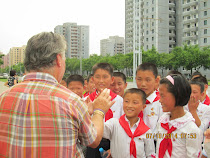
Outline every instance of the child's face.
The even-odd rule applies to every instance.
[[[69,89],[76,94],[82,98],[83,94],[84,88],[82,83],[78,81],[71,81],[68,85],[68,89]]]
[[[205,93],[201,93],[201,91],[200,86],[199,86],[195,84],[191,84],[191,97],[193,97],[194,98],[196,102],[202,99],[202,97],[204,94]]]
[[[112,78],[108,71],[101,69],[97,69],[99,70],[96,70],[93,76],[93,80],[95,84],[96,88],[100,93],[102,91],[106,88],[110,88],[110,86],[113,82],[114,78],[113,76]]]
[[[125,90],[127,86],[127,82],[126,84],[121,77],[114,77],[114,82],[111,84],[110,89],[116,94],[121,96],[122,98],[124,94],[124,90]]]
[[[60,84],[66,87],[67,87],[67,84],[65,80],[61,80]]]
[[[147,97],[154,92],[159,81],[159,78],[155,78],[155,77],[152,71],[147,70],[145,71],[139,70],[136,75],[136,81],[137,87],[145,92]]]
[[[168,93],[167,86],[166,84],[160,84],[159,89],[160,96],[160,100],[159,100],[162,106],[163,112],[169,112],[173,111],[173,110],[175,107],[175,98],[173,94],[169,92]]]
[[[145,107],[145,105],[143,104],[141,95],[134,93],[128,93],[124,96],[123,101],[123,109],[127,118],[129,119],[130,117],[130,119],[135,118],[137,118],[139,114]]]
[[[92,93],[96,90],[95,85],[92,79],[93,78],[91,78],[88,83],[87,86],[87,88],[88,92]]]

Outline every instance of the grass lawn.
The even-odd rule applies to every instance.
[[[1,82],[5,82],[9,79],[1,78],[0,78],[0,79]]]

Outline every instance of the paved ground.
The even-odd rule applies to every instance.
[[[1,93],[8,89],[8,87],[4,86],[4,82],[1,82],[0,80],[0,93]],[[135,86],[137,85],[132,82],[128,82],[127,90],[129,88],[130,88],[137,87]],[[208,95],[210,95],[210,87],[209,85],[208,91]]]

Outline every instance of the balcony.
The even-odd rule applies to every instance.
[[[169,18],[169,22],[175,22],[175,18],[174,17],[170,17],[172,18]]]
[[[195,14],[198,14],[198,10],[196,9],[194,10],[192,10],[183,12],[183,16]]]
[[[171,2],[169,2],[169,7],[173,7],[174,8],[175,7],[175,3]]]
[[[175,33],[169,33],[169,37],[175,37],[176,36]]]
[[[198,39],[198,35],[192,35],[194,36],[189,36],[183,37],[183,41],[195,40]]]
[[[198,18],[193,18],[195,19],[188,19],[183,21],[183,24],[196,23],[198,22]]]
[[[169,10],[169,15],[175,15],[175,11],[173,10]]]
[[[169,25],[169,29],[172,30],[176,29],[175,28],[175,26],[171,25]]]
[[[184,4],[183,3],[183,8],[188,8],[186,7],[194,6],[198,5],[198,1],[192,1],[192,2]]]
[[[173,40],[169,40],[169,44],[173,45],[173,44],[177,43]]]
[[[182,31],[184,32],[197,31],[198,31],[198,28],[196,27],[192,27],[190,28],[186,28]]]

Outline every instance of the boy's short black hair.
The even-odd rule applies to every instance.
[[[113,66],[111,64],[107,63],[99,63],[95,64],[92,68],[93,76],[95,74],[96,70],[101,69],[108,71],[108,72],[111,76],[112,78],[113,74]]]
[[[81,82],[84,87],[84,79],[81,75],[73,74],[75,75],[70,75],[66,80],[67,86],[68,88],[69,83],[73,81],[76,81]]]
[[[129,94],[127,93],[135,94],[133,93],[138,94],[142,97],[142,101],[144,105],[146,102],[146,94],[143,90],[136,88],[129,88],[131,89],[127,89],[124,94],[123,97],[123,98],[127,95],[125,94]]]
[[[152,71],[152,72],[154,75],[156,79],[158,75],[158,71],[156,65],[152,63],[142,63],[144,64],[140,64],[137,68],[136,73],[136,75],[139,70],[145,71],[148,70],[148,71]]]
[[[166,74],[168,75],[177,74],[182,75],[182,73],[176,70],[171,70]]]
[[[93,74],[90,74],[87,78],[87,82],[89,83],[90,78],[93,77]]]
[[[193,78],[192,77],[191,81],[196,81],[204,83],[204,84],[208,85],[208,81],[207,81],[206,77],[202,76],[198,76]]]
[[[120,72],[114,72],[113,75],[114,77],[118,77],[123,78],[121,79],[125,82],[123,83],[126,83],[126,77],[124,73]]]
[[[16,71],[14,70],[10,70],[10,76],[15,76],[16,75]]]
[[[201,82],[195,80],[191,80],[190,83],[190,85],[196,85],[200,87],[200,90],[202,94],[204,91],[204,84],[205,83]]]
[[[174,95],[175,99],[175,106],[185,106],[188,102],[190,98],[191,92],[191,87],[189,83],[186,78],[182,75],[176,74],[171,74],[173,75],[169,75],[173,78],[174,82],[174,86],[167,78],[164,78],[160,80],[160,84],[166,84],[167,86],[167,88],[168,92],[172,93]]]
[[[196,71],[192,74],[191,79],[195,77],[196,76],[202,76],[202,74],[198,71]]]

